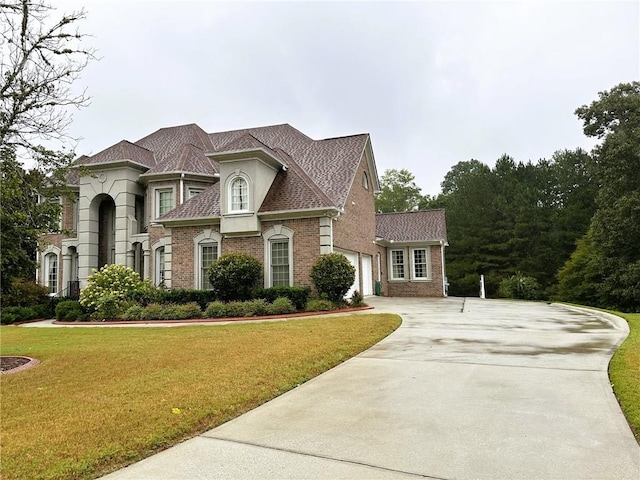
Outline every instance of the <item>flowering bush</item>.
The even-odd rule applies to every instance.
[[[102,267],[99,271],[95,271],[88,279],[88,286],[82,290],[80,297],[80,304],[101,319],[114,318],[123,313],[130,306],[133,299],[143,296],[151,296],[155,288],[150,282],[141,280],[139,275],[132,269],[123,265],[112,264]]]

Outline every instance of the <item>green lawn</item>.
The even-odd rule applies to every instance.
[[[609,366],[609,376],[615,393],[628,422],[638,441],[640,444],[640,314],[627,314],[616,312],[611,312],[627,320],[630,328],[630,334],[614,355]]]
[[[168,328],[27,328],[9,326],[0,328],[0,351],[2,355],[22,355],[38,358],[43,363],[31,369],[1,376],[0,446],[2,455],[0,473],[1,479],[52,478],[77,479],[92,478],[116,469],[225,422],[271,399],[338,364],[381,340],[399,326],[400,319],[397,315],[367,314],[262,323],[209,326],[187,326]]]

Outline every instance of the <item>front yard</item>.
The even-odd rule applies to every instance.
[[[57,478],[74,479],[93,478],[126,465],[227,421],[289,390],[375,344],[401,325],[397,315],[367,314],[251,324],[216,326],[190,326],[170,328],[38,328],[0,327],[0,351],[2,355],[20,355],[38,358],[43,363],[28,370],[0,376],[2,397],[0,444],[2,453],[0,476],[5,480],[31,478]]]

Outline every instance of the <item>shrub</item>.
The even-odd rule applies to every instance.
[[[272,304],[277,298],[285,297],[289,299],[295,307],[296,310],[303,311],[309,299],[311,291],[310,287],[302,286],[297,287],[281,286],[258,289],[254,295],[258,298],[263,298]]]
[[[253,300],[244,302],[244,316],[263,316],[269,314],[269,306],[264,299],[257,299]]]
[[[159,320],[163,319],[164,311],[164,306],[157,304],[153,303],[144,307],[143,320]]]
[[[498,293],[500,297],[516,299],[531,300],[535,300],[540,298],[540,287],[535,278],[522,275],[520,272],[516,272],[516,274],[501,281],[499,286]]]
[[[154,303],[167,304],[178,304],[180,305],[194,302],[197,303],[202,310],[206,309],[209,303],[215,300],[215,293],[211,290],[176,289],[171,290],[160,290],[159,289]]]
[[[10,325],[16,322],[17,320],[17,316],[11,312],[7,312],[4,308],[0,313],[0,324],[5,325]],[[8,308],[12,308],[10,307],[5,307]]]
[[[227,312],[227,308],[224,303],[217,301],[209,303],[205,311],[205,318],[222,318],[228,316]]]
[[[342,300],[355,281],[355,269],[344,255],[337,253],[321,255],[312,266],[311,277],[313,283],[319,295],[326,295],[329,300],[337,302]]]
[[[258,286],[258,283],[262,276],[262,267],[259,261],[247,254],[226,254],[219,258],[210,265],[207,271],[216,300],[229,301],[238,301],[251,299]]]
[[[101,319],[116,318],[125,312],[134,300],[153,296],[155,289],[150,282],[141,280],[139,275],[132,269],[122,265],[106,265],[98,271],[94,272],[88,279],[87,287],[80,294],[80,304],[86,309],[93,313],[92,317]]]
[[[310,312],[321,311],[327,311],[335,309],[335,303],[327,299],[311,299],[307,305],[306,310]]]
[[[366,306],[366,304],[362,295],[358,290],[355,290],[352,295],[349,302],[350,306],[355,307],[361,307]]]
[[[85,315],[82,307],[78,301],[72,300],[66,300],[57,304],[55,308],[55,316],[57,320],[62,321],[78,321],[83,319]]]
[[[145,307],[136,304],[129,307],[126,311],[122,316],[122,319],[131,321],[138,320],[143,320],[144,318]]]
[[[246,311],[245,302],[234,301],[226,303],[226,312],[228,317],[242,317],[246,316]]]
[[[292,313],[296,312],[296,308],[290,299],[286,297],[279,297],[274,300],[268,307],[268,313],[274,315],[280,315],[285,314]]]
[[[35,319],[38,318],[36,312],[33,308],[27,307],[15,306],[10,307],[6,307],[2,308],[0,322],[3,324],[7,324]]]
[[[49,289],[30,280],[24,279],[16,279],[12,282],[11,292],[2,294],[2,305],[7,307],[12,306],[32,306],[38,304],[45,304],[48,300]]]
[[[199,318],[202,316],[202,312],[198,304],[193,302],[183,305],[166,305],[162,306],[161,316],[158,319],[177,320],[181,320],[195,318]]]

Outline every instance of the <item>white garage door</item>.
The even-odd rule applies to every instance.
[[[357,253],[343,250],[335,249],[335,253],[340,253],[344,255],[350,262],[354,266],[355,270],[355,279],[354,283],[349,290],[345,296],[345,298],[350,298],[354,291],[358,289],[359,283],[359,274],[358,255]]]
[[[363,290],[363,296],[373,295],[373,276],[372,261],[372,257],[368,255],[362,255],[362,268]]]

